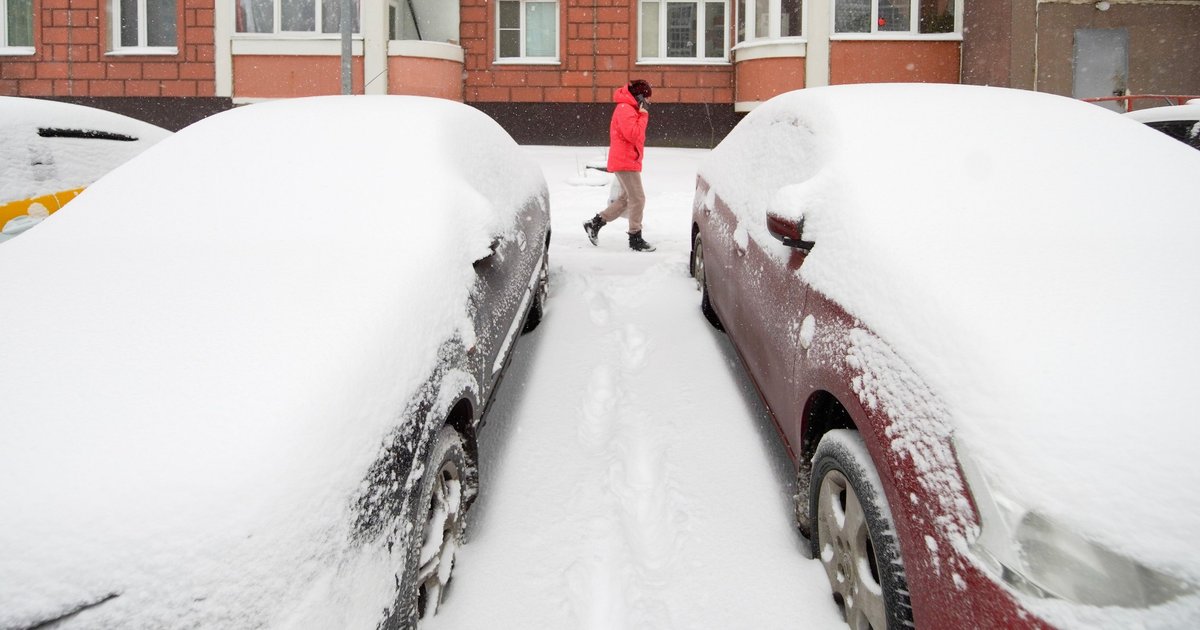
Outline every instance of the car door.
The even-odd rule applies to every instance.
[[[475,338],[468,348],[476,368],[483,401],[489,398],[517,335],[521,330],[527,299],[544,253],[546,225],[544,202],[536,198],[529,201],[518,217],[514,227],[494,236],[490,252],[475,262],[476,282],[472,295],[471,310],[475,328]]]
[[[697,198],[695,204],[698,209],[698,223],[703,251],[706,280],[712,305],[720,316],[725,317],[727,312],[731,318],[737,296],[734,290],[735,279],[731,278],[732,261],[734,254],[733,232],[736,225],[736,218],[728,206],[710,189],[709,184],[700,177],[697,188]]]
[[[735,237],[731,269],[735,292],[733,322],[727,328],[752,378],[782,433],[789,451],[799,447],[799,429],[804,400],[803,393],[796,380],[797,361],[801,354],[806,287],[799,277],[799,269],[806,255],[803,251],[784,247],[777,242],[762,243],[748,236],[744,238]],[[764,209],[762,231],[739,226],[749,233],[765,233],[765,213]]]

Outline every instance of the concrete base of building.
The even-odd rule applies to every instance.
[[[544,103],[478,102],[468,103],[492,117],[520,144],[607,146],[609,142],[609,128],[613,107],[612,103]],[[733,103],[704,104],[688,103],[652,104],[646,143],[651,146],[694,148],[712,148],[723,139],[744,114],[735,113]],[[46,97],[55,100],[74,103],[115,112],[175,131],[208,116],[230,109],[234,106],[233,99],[217,97]]]
[[[472,102],[468,103],[492,117],[520,144],[606,146],[609,142],[609,128],[613,107],[612,103],[555,103]],[[735,114],[733,103],[671,103],[652,105],[650,122],[647,134],[647,145],[654,146],[692,148],[711,148],[720,142],[740,119],[741,115]]]
[[[46,97],[47,99],[78,104],[119,113],[173,131],[177,131],[190,124],[206,117],[233,108],[232,99],[216,97]]]

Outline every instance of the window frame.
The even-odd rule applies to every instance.
[[[322,0],[314,0],[314,29],[310,31],[282,30],[282,0],[272,0],[272,22],[273,30],[269,32],[261,32],[239,31],[234,27],[232,35],[236,38],[287,39],[340,39],[340,32],[326,32],[322,30],[324,17],[322,5]],[[352,38],[357,40],[362,37],[363,14],[364,2],[359,0],[357,17],[358,27],[352,30]],[[238,0],[230,0],[236,4]],[[384,5],[389,6],[391,2]],[[217,0],[218,2],[227,0]]]
[[[8,40],[8,24],[9,3],[14,0],[0,0],[0,55],[6,56],[13,55],[31,55],[36,53],[36,46],[37,27],[36,12],[31,1],[29,2],[31,31],[30,35],[31,45],[12,45]]]
[[[495,14],[493,34],[495,39],[493,50],[493,64],[560,65],[561,61],[562,46],[561,42],[562,32],[562,2],[558,0],[497,0]],[[526,16],[526,5],[535,4],[551,4],[554,8],[554,32],[553,36],[554,52],[552,56],[527,56],[526,51],[527,37]],[[513,57],[505,57],[501,55],[501,5],[505,2],[513,2],[519,5],[519,25],[516,29],[519,35],[519,41],[520,55]]]
[[[148,0],[136,0],[138,12],[137,18],[138,44],[133,46],[126,46],[121,44],[121,0],[108,0],[109,31],[108,48],[105,55],[177,55],[182,23],[179,18],[180,0],[173,0],[175,19],[175,45],[169,46],[151,46],[147,44],[149,40]]]
[[[637,65],[718,65],[729,64],[735,36],[735,25],[730,21],[734,16],[733,0],[652,0],[659,4],[658,25],[658,56],[648,56],[643,49],[641,26],[644,20],[643,11],[645,0],[637,0],[637,22],[634,30],[637,43]],[[670,3],[697,5],[696,14],[697,29],[696,33],[697,53],[696,57],[666,57],[668,28],[667,10]],[[719,2],[723,5],[722,54],[718,57],[704,57],[707,10],[707,4]]]
[[[963,37],[963,15],[965,0],[954,0],[954,28],[950,33],[920,33],[920,0],[908,0],[910,4],[910,22],[908,30],[879,30],[879,5],[882,0],[870,0],[871,14],[869,22],[870,32],[837,32],[837,11],[839,0],[833,0],[829,17],[830,40],[945,40],[960,41]]]

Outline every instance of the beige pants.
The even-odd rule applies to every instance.
[[[622,171],[613,172],[622,188],[620,196],[609,205],[599,216],[608,223],[624,215],[628,220],[628,233],[641,233],[643,212],[646,200],[641,179],[640,172]]]

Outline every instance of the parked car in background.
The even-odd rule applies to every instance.
[[[341,628],[410,627],[437,610],[477,487],[476,437],[520,335],[541,320],[547,287],[548,195],[540,169],[493,120],[463,104],[416,96],[296,98],[238,108],[195,123],[95,183],[52,220],[0,249],[0,330],[7,331],[0,366],[0,627],[288,627]]]
[[[752,111],[700,166],[695,195],[691,266],[706,317],[727,332],[795,463],[798,487],[796,521],[828,575],[833,595],[852,628],[1179,628],[1200,626],[1200,549],[1193,540],[1200,523],[1200,471],[1193,456],[1200,434],[1191,393],[1200,375],[1200,273],[1193,240],[1200,227],[1200,197],[1178,185],[1200,173],[1200,154],[1172,150],[1173,143],[1088,104],[1047,94],[972,86],[890,84],[808,89],[779,96]]]
[[[32,227],[76,196],[89,184],[171,134],[165,129],[115,113],[75,104],[39,99],[0,96],[0,243]]]
[[[1124,115],[1170,136],[1185,143],[1194,148],[1200,149],[1200,99],[1192,99],[1185,104],[1171,106],[1155,107],[1128,112]]]

